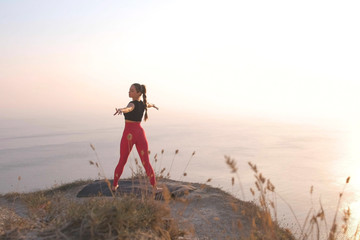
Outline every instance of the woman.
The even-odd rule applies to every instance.
[[[161,190],[156,187],[156,180],[154,171],[149,161],[148,144],[144,131],[140,124],[144,114],[144,121],[148,120],[147,109],[152,107],[158,110],[158,108],[153,104],[147,103],[146,90],[145,85],[141,85],[137,83],[131,85],[129,92],[129,96],[133,100],[124,108],[115,108],[116,111],[114,115],[119,115],[123,113],[125,118],[125,126],[122,138],[120,144],[120,158],[114,173],[114,179],[112,189],[112,191],[116,191],[118,187],[118,181],[122,173],[127,160],[133,146],[135,144],[141,160],[151,184],[155,190]],[[143,101],[140,100],[141,96],[143,97]]]

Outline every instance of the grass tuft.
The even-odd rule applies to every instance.
[[[143,198],[139,199],[134,196],[125,196],[121,198],[114,198],[98,197],[83,199],[69,198],[63,190],[74,184],[64,184],[66,185],[49,190],[17,195],[13,194],[7,197],[14,197],[26,204],[28,211],[28,218],[12,217],[7,220],[7,225],[3,227],[3,235],[0,235],[0,239],[17,239],[26,238],[29,233],[40,238],[51,239],[161,239],[176,239],[184,233],[178,229],[175,221],[167,221],[170,217],[170,210],[168,206],[165,202],[160,202],[150,198]]]

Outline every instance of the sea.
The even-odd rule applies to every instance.
[[[260,118],[204,119],[200,118],[184,121],[156,120],[143,123],[149,144],[150,159],[155,172],[165,175],[169,174],[170,178],[190,182],[205,183],[222,189],[245,201],[257,201],[258,194],[252,195],[250,188],[256,191],[254,171],[250,168],[249,163],[255,165],[260,173],[274,185],[276,194],[268,193],[270,199],[274,200],[276,207],[276,217],[282,226],[290,228],[298,234],[305,220],[323,208],[325,212],[327,223],[323,228],[329,229],[336,213],[340,224],[342,221],[343,211],[350,207],[352,215],[349,233],[354,232],[360,221],[360,181],[357,175],[360,169],[358,145],[359,139],[352,129],[319,124],[279,121]],[[49,188],[81,179],[91,179],[112,178],[114,169],[119,159],[119,145],[124,125],[124,120],[110,118],[91,122],[54,119],[43,120],[35,119],[5,119],[0,120],[0,193],[19,192],[28,192]],[[122,177],[130,177],[136,170],[136,161],[138,155],[134,147],[130,155]],[[237,172],[234,174],[226,162],[229,158],[236,164]],[[98,167],[89,163],[90,161],[98,163]],[[350,182],[345,182],[350,175]]]

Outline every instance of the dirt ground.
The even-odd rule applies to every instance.
[[[251,220],[244,212],[245,209],[249,210],[254,208],[254,205],[239,200],[217,188],[213,188],[207,185],[195,184],[190,184],[196,189],[178,199],[175,199],[169,203],[172,215],[179,223],[179,225],[190,231],[188,235],[190,239],[246,239],[250,237],[251,227]]]

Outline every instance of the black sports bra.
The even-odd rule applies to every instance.
[[[129,120],[139,122],[141,122],[145,108],[145,106],[143,102],[141,101],[132,101],[129,103],[133,103],[135,107],[134,108],[131,112],[125,113],[124,114],[125,120]]]

